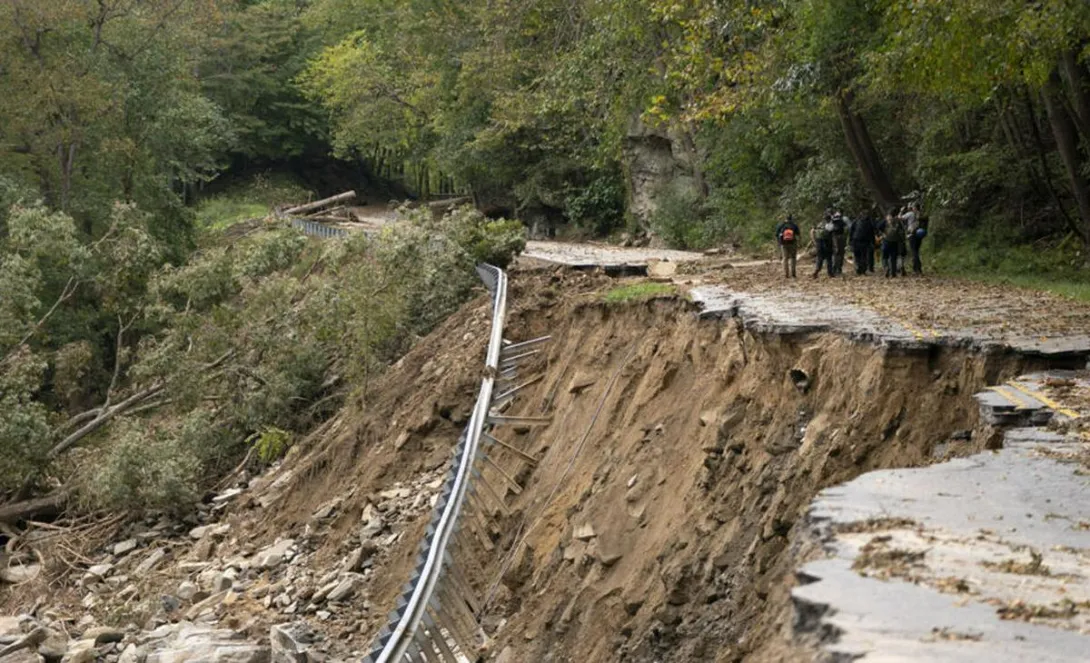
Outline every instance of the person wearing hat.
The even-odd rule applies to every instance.
[[[775,232],[778,244],[780,248],[785,278],[797,278],[796,271],[798,244],[800,240],[800,229],[794,221],[793,216],[789,214],[786,220],[777,225]]]

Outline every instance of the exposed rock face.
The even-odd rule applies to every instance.
[[[628,209],[644,228],[648,227],[650,219],[657,208],[657,198],[666,187],[671,186],[696,191],[697,184],[692,174],[695,156],[683,147],[683,141],[673,132],[650,126],[637,117],[630,121],[623,149],[627,182],[628,198],[627,203]]]

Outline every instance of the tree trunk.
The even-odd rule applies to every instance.
[[[848,147],[867,186],[878,203],[887,209],[896,206],[898,199],[890,182],[862,118],[851,109],[850,103],[851,95],[849,91],[837,94],[837,110]]]
[[[1078,128],[1082,135],[1084,140],[1090,142],[1090,89],[1088,89],[1085,72],[1077,60],[1077,54],[1073,51],[1067,51],[1061,59],[1061,65],[1064,75],[1071,90],[1073,102],[1074,113]]]
[[[291,215],[298,215],[317,210],[339,202],[346,202],[355,199],[356,195],[355,191],[349,191],[334,196],[299,206],[284,210],[284,214]]]
[[[1060,154],[1066,170],[1073,194],[1077,202],[1081,224],[1075,230],[1082,240],[1085,248],[1090,248],[1090,187],[1082,173],[1078,145],[1078,134],[1076,126],[1065,105],[1059,76],[1057,72],[1053,71],[1043,91],[1043,96],[1050,125]],[[1086,254],[1086,259],[1090,262],[1090,254]]]
[[[60,514],[63,506],[71,494],[68,489],[62,489],[49,495],[28,500],[0,505],[0,522],[9,523],[30,518],[45,516],[54,516]]]

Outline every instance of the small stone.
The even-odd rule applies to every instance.
[[[74,645],[73,648],[66,653],[61,660],[61,663],[91,663],[98,658],[98,652],[95,647],[93,641],[81,640]]]
[[[362,577],[357,574],[346,574],[345,576],[335,588],[328,593],[327,598],[331,601],[338,601],[348,597],[354,593],[359,587],[362,582]]]
[[[353,572],[359,569],[363,556],[363,548],[356,548],[346,557],[344,564],[344,571],[349,572]]]
[[[114,568],[114,564],[105,563],[101,564],[92,565],[88,570],[88,574],[89,574],[98,578],[103,578]]]
[[[136,538],[131,538],[113,545],[113,553],[118,556],[126,554],[137,548],[138,544]]]
[[[634,474],[627,482],[627,488],[631,488],[637,483],[639,476],[638,474]]]
[[[133,575],[140,577],[147,574],[165,558],[166,554],[164,550],[160,548],[156,548],[133,570]]]
[[[177,596],[184,601],[190,601],[198,593],[199,589],[195,583],[188,581],[184,581],[178,585]]]
[[[581,371],[577,371],[569,385],[568,390],[569,393],[577,394],[595,384],[597,380],[593,375]]]
[[[257,554],[256,559],[256,567],[265,569],[274,568],[293,557],[292,549],[295,544],[294,539],[284,539],[266,548]]]
[[[230,488],[212,498],[213,503],[223,503],[237,496],[244,491],[240,488]]]
[[[595,531],[590,523],[585,523],[574,528],[573,534],[573,538],[582,541],[588,541],[596,536],[596,532]]]
[[[212,537],[218,537],[226,534],[230,527],[229,523],[223,523],[219,524],[211,524],[197,527],[192,529],[189,533],[190,538],[196,540],[200,540],[207,536]]]
[[[320,621],[326,621],[330,619],[333,614],[327,610],[317,610],[316,615]]]
[[[123,630],[116,628],[105,626],[100,626],[89,629],[83,633],[82,639],[92,641],[95,646],[107,643],[119,642],[123,639],[125,634]]]
[[[233,578],[225,573],[219,573],[214,579],[210,587],[211,591],[214,593],[229,590],[233,585]]]
[[[141,659],[137,646],[133,643],[130,643],[121,653],[118,659],[117,663],[140,663]]]
[[[64,657],[68,649],[68,642],[67,638],[57,631],[48,628],[44,628],[45,633],[43,639],[38,646],[38,653],[48,661],[59,661]]]

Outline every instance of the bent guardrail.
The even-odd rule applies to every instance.
[[[478,624],[480,603],[452,553],[452,542],[459,538],[462,546],[476,544],[491,552],[493,545],[484,524],[487,516],[507,509],[502,493],[491,487],[481,471],[485,463],[517,493],[520,487],[496,462],[483,452],[486,447],[502,449],[520,462],[535,464],[537,459],[491,435],[492,425],[502,425],[510,419],[495,412],[509,403],[516,392],[541,378],[516,385],[519,362],[538,351],[527,351],[528,347],[547,341],[547,337],[513,345],[503,339],[507,300],[507,276],[502,269],[482,264],[476,270],[492,295],[491,329],[479,394],[468,423],[460,438],[447,476],[422,543],[413,575],[375,639],[365,663],[387,663],[407,660],[456,663],[477,658],[470,653],[479,645],[483,635]],[[487,509],[482,496],[487,496],[496,510]],[[542,418],[533,423],[546,423]]]

